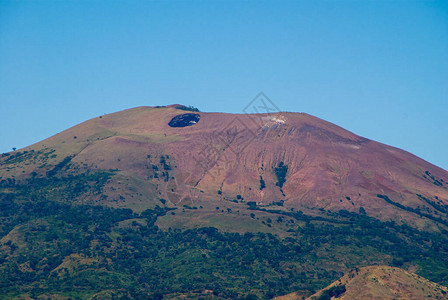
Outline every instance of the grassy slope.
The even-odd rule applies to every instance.
[[[411,300],[430,299],[448,299],[448,288],[437,284],[419,276],[401,269],[387,266],[372,266],[356,270],[344,276],[321,291],[306,299],[309,300],[319,299],[322,295],[324,290],[340,285],[345,285],[346,291],[337,299],[346,300],[366,299],[367,300],[374,299],[393,300],[391,299],[402,300],[407,299]],[[295,299],[293,298],[285,298],[279,297],[278,300]]]

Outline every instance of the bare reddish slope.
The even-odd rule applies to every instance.
[[[246,201],[254,201],[264,204],[283,200],[285,206],[299,209],[320,208],[335,210],[342,209],[358,212],[361,206],[370,215],[384,219],[405,220],[420,227],[441,225],[379,198],[377,194],[387,195],[392,201],[441,219],[447,218],[443,211],[448,203],[448,172],[429,163],[405,151],[360,137],[340,127],[312,116],[300,113],[277,113],[273,114],[241,115],[218,113],[200,113],[200,119],[195,125],[184,127],[171,127],[167,125],[175,115],[190,113],[170,106],[161,108],[140,107],[119,112],[90,120],[25,149],[56,149],[60,161],[65,155],[73,155],[72,163],[87,168],[120,170],[121,176],[129,176],[137,181],[137,185],[154,197],[169,199],[170,205],[175,205],[196,195],[208,201],[234,199],[239,195]],[[287,167],[285,181],[281,189],[275,169],[282,165]],[[37,165],[30,164],[20,168],[19,177],[39,169]],[[15,174],[12,169],[7,175],[4,168],[0,166],[0,177]],[[266,186],[261,190],[261,177]],[[165,160],[166,168],[160,163]]]

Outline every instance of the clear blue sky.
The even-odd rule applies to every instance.
[[[141,105],[162,105],[176,103],[196,106],[203,111],[240,112],[258,92],[263,91],[283,110],[309,113],[334,123],[365,137],[407,150],[443,168],[448,170],[448,1],[243,1],[159,1],[0,1],[0,153],[31,144],[95,116]]]

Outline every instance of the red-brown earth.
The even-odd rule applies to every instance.
[[[178,206],[196,204],[208,204],[255,201],[261,206],[283,201],[283,209],[309,210],[318,213],[318,209],[331,210],[365,211],[368,215],[384,220],[391,220],[428,230],[446,227],[447,216],[443,211],[448,203],[448,172],[405,151],[358,136],[338,126],[307,114],[284,112],[269,114],[237,114],[193,112],[176,109],[176,105],[165,107],[139,107],[91,119],[45,140],[0,158],[0,175],[3,181],[13,177],[16,181],[24,180],[32,174],[43,177],[66,157],[71,156],[71,161],[59,170],[64,174],[77,174],[90,170],[114,170],[115,175],[106,184],[101,195],[85,195],[83,202],[131,208],[138,211],[161,204],[160,199],[165,199],[168,206]],[[187,127],[171,127],[167,124],[176,116],[185,113],[200,114],[200,120]],[[275,171],[282,164],[288,167],[282,189]],[[376,195],[387,195],[394,204]],[[261,177],[266,186],[261,190]],[[21,156],[11,160],[18,152]]]

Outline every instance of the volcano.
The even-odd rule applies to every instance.
[[[333,124],[307,114],[284,112],[269,114],[237,114],[190,112],[178,109],[179,104],[166,107],[139,107],[95,118],[73,127],[41,142],[12,153],[4,154],[1,159],[0,176],[4,179],[24,180],[30,176],[40,176],[83,173],[88,170],[114,170],[114,175],[105,186],[102,195],[82,196],[83,202],[142,210],[163,202],[171,207],[201,203],[228,203],[232,201],[251,203],[261,206],[279,206],[283,209],[318,210],[344,210],[363,213],[382,220],[390,220],[428,229],[436,230],[447,226],[448,172],[405,151],[358,136]],[[115,188],[121,182],[120,189]]]
[[[389,286],[381,290],[376,284],[373,289],[392,296],[407,295],[410,282],[403,284],[414,273],[443,285],[448,285],[448,172],[405,151],[358,136],[333,124],[304,113],[279,112],[266,114],[205,113],[182,105],[139,107],[94,118],[28,147],[0,156],[0,294],[12,299],[184,299],[264,299],[279,296],[305,298],[328,286],[315,296],[320,298],[338,293],[347,298],[358,295],[350,280],[354,270],[375,265],[392,266],[396,269],[380,269]],[[444,297],[446,290],[426,283],[422,292],[412,291],[412,295],[436,295]],[[346,279],[346,292],[339,283],[329,284],[342,277]],[[394,292],[396,285],[403,289]]]

